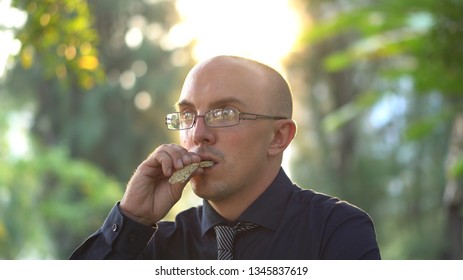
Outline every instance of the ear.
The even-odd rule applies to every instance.
[[[283,152],[289,145],[295,137],[297,128],[295,122],[292,120],[277,120],[275,124],[274,132],[272,141],[269,146],[268,155],[270,156],[274,156]]]

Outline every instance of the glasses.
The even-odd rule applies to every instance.
[[[183,130],[192,128],[196,122],[198,117],[203,117],[207,126],[212,128],[221,127],[228,127],[238,125],[240,122],[240,120],[249,120],[266,119],[275,120],[288,119],[285,117],[275,116],[259,115],[261,114],[244,113],[235,108],[223,108],[219,109],[213,109],[207,112],[203,115],[197,115],[196,113],[185,111],[187,112],[176,112],[168,114],[165,119],[166,121],[167,128],[171,130]]]

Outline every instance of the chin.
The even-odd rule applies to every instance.
[[[199,197],[204,199],[204,193],[206,192],[207,186],[204,182],[204,180],[193,180],[193,178],[190,182],[190,185],[194,193]]]
[[[220,189],[218,188],[218,184],[213,183],[208,180],[192,180],[190,183],[192,189],[195,194],[199,197],[203,199],[210,200],[214,200],[219,194],[220,196]]]

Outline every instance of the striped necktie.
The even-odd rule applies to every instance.
[[[214,227],[215,232],[217,240],[218,253],[217,260],[229,260],[233,259],[233,248],[235,236],[240,233],[253,228],[257,227],[257,225],[252,223],[244,222],[238,222],[235,226],[223,225],[218,225]]]

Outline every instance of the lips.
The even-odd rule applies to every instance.
[[[210,161],[214,162],[214,164],[220,163],[219,162],[219,160],[215,156],[208,154],[201,153],[197,153],[198,155],[201,159],[201,161]]]
[[[208,167],[203,168],[204,171],[206,172],[211,169],[212,169],[218,164],[220,164],[217,161],[211,158],[204,157],[200,157],[202,158],[202,161],[212,161],[213,163],[213,165]]]
[[[197,146],[199,147],[195,147],[193,150],[189,151],[196,154],[201,158],[202,161],[210,161],[214,162],[214,166],[211,167],[211,168],[218,164],[222,161],[224,155],[220,152],[211,148],[212,147],[201,146]]]
[[[213,165],[218,164],[218,161],[216,159],[209,157],[204,157],[200,155],[201,159],[201,161],[211,161],[215,164]]]
[[[199,157],[200,155],[202,161],[212,161],[213,163],[213,165],[211,167],[203,168],[203,172],[206,174],[215,169],[215,168],[219,163],[219,161],[214,157],[207,155],[203,155],[199,154]]]

